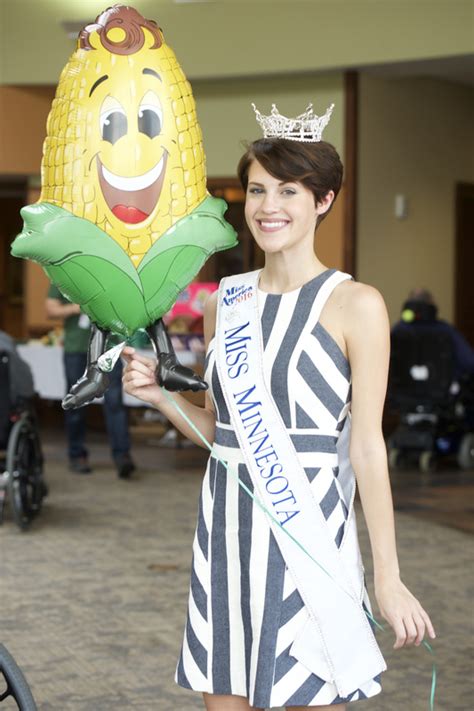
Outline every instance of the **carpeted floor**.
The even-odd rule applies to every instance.
[[[140,709],[144,711],[191,711],[203,708],[200,696],[177,687],[173,680],[175,664],[181,641],[187,601],[189,566],[198,495],[205,454],[196,448],[179,450],[142,447],[134,449],[139,471],[133,481],[119,481],[110,465],[106,448],[98,443],[93,446],[94,475],[75,476],[66,471],[62,440],[45,442],[50,493],[40,517],[29,532],[22,535],[8,516],[0,532],[0,641],[6,645],[24,670],[41,711],[110,711],[118,709]],[[403,513],[397,513],[397,532],[404,580],[431,614],[439,635],[435,645],[438,672],[437,711],[467,711],[473,704],[472,659],[472,538],[469,534]],[[431,674],[431,655],[423,648],[393,652],[391,632],[378,635],[390,669],[384,676],[384,693],[353,707],[373,711],[428,711]],[[359,514],[361,541],[370,580],[370,557],[367,537]]]

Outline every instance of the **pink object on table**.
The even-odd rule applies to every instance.
[[[170,312],[166,315],[166,323],[180,316],[187,316],[195,319],[203,315],[204,307],[206,301],[210,294],[217,290],[218,286],[218,282],[195,282],[190,284],[182,291]]]

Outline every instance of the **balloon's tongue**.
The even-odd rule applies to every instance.
[[[123,222],[131,224],[135,224],[141,222],[149,216],[146,213],[133,206],[126,206],[121,204],[115,206],[112,211],[115,216]]]

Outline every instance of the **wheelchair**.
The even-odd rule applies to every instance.
[[[4,701],[9,702],[12,698],[16,703],[19,711],[37,711],[37,706],[32,695],[31,691],[21,670],[16,663],[14,659],[4,645],[0,644],[0,703]],[[11,703],[8,707],[11,708]]]
[[[449,334],[441,332],[428,323],[392,333],[392,342],[387,400],[390,408],[400,414],[399,425],[387,440],[389,468],[395,470],[404,464],[416,462],[422,472],[433,472],[442,458],[448,456],[455,458],[461,469],[474,469],[474,389],[472,380],[464,379],[459,382],[454,381],[454,353],[452,341]]]
[[[21,530],[26,530],[41,510],[42,500],[48,491],[43,479],[43,457],[35,413],[32,404],[29,400],[12,403],[10,393],[10,354],[6,351],[0,351],[0,473],[0,523],[2,523],[5,504],[8,501],[14,519]]]

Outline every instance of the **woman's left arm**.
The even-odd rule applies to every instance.
[[[356,477],[362,505],[369,533],[374,565],[375,595],[382,615],[390,624],[396,635],[394,649],[410,644],[420,645],[426,632],[433,639],[435,634],[430,618],[418,601],[401,581],[397,555],[393,507],[388,470],[386,449],[382,431],[382,416],[387,384],[390,346],[390,334],[388,317],[384,301],[376,289],[360,283],[352,283],[346,291],[344,303],[344,332],[352,374],[352,425],[350,451],[350,458]]]

